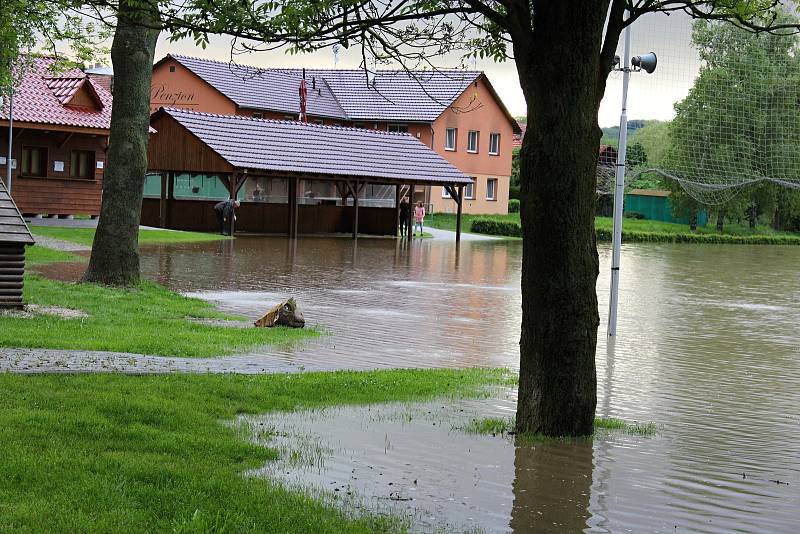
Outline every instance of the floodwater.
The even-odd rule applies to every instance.
[[[623,246],[618,337],[612,344],[605,341],[610,249],[601,247],[598,285],[601,319],[597,353],[598,415],[655,423],[659,430],[653,438],[612,434],[587,443],[518,445],[508,438],[468,435],[420,416],[387,428],[362,409],[333,409],[323,416],[269,421],[315,435],[327,457],[324,467],[304,475],[288,468],[287,476],[299,483],[325,482],[329,491],[351,485],[357,495],[371,503],[405,504],[417,510],[415,528],[425,531],[442,522],[455,528],[524,532],[795,532],[800,519],[800,247],[639,244]],[[308,323],[327,332],[321,338],[293,348],[272,348],[227,360],[230,370],[317,370],[351,368],[504,366],[518,369],[521,243],[513,241],[454,242],[422,239],[411,243],[382,239],[301,238],[294,244],[283,238],[253,237],[226,242],[162,246],[143,250],[144,273],[176,289],[214,301],[225,310],[255,318],[284,297],[296,297]],[[346,478],[348,461],[362,473],[378,464],[409,494],[418,479],[413,501],[396,501],[368,475],[361,487]],[[506,397],[471,405],[472,417],[511,412]],[[438,418],[454,420],[452,407],[442,407]],[[362,428],[352,439],[340,430]],[[443,503],[451,497],[464,514]],[[374,407],[391,415],[399,407]]]
[[[613,344],[604,337],[610,250],[602,248],[598,295],[602,308],[598,348],[598,415],[657,423],[659,430],[655,437],[600,436],[591,444],[554,444],[515,447],[512,441],[484,436],[468,438],[489,448],[480,457],[447,449],[454,441],[446,424],[438,438],[400,425],[404,439],[418,443],[405,477],[393,475],[400,483],[414,473],[416,462],[465,476],[490,464],[498,467],[468,491],[464,478],[443,476],[433,498],[413,503],[448,521],[452,519],[433,502],[448,493],[480,499],[484,511],[464,511],[463,523],[489,531],[708,532],[793,532],[800,520],[800,247],[663,245],[624,246],[622,258],[619,336]],[[276,356],[307,369],[449,366],[518,366],[521,243],[501,241],[454,243],[437,240],[397,243],[391,240],[303,238],[293,245],[279,238],[245,238],[230,242],[152,249],[143,255],[144,271],[174,288],[218,302],[226,310],[255,317],[283,297],[297,297],[308,323],[325,329],[329,334],[300,348],[279,350]],[[356,426],[363,413],[341,410],[308,427],[336,451],[341,429]],[[389,430],[377,428],[357,443],[344,443],[351,460],[369,448],[381,450]],[[345,485],[334,453],[329,462],[335,469],[316,476]],[[488,416],[498,404],[486,402]],[[368,484],[360,489],[370,499]],[[427,531],[425,520],[416,526]]]

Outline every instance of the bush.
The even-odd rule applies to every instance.
[[[509,200],[508,207],[508,213],[519,213],[520,209],[520,201],[521,200],[513,198]]]
[[[474,233],[479,233],[493,235],[515,237],[522,237],[521,225],[517,222],[503,221],[492,219],[487,219],[479,218],[473,220],[471,224],[470,231]]]
[[[634,242],[691,243],[714,244],[761,244],[784,245],[800,245],[800,237],[791,236],[753,235],[700,234],[690,233],[673,233],[657,232],[627,231],[623,230],[622,237],[623,242]],[[612,241],[613,230],[609,228],[596,228],[596,241]]]
[[[642,220],[646,219],[645,215],[638,212],[625,212],[624,215],[625,218]]]

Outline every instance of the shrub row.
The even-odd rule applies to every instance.
[[[643,243],[650,242],[673,243],[720,244],[759,244],[782,245],[800,245],[800,236],[770,235],[740,235],[677,233],[631,231],[623,231],[623,242],[638,242]],[[496,220],[489,218],[479,218],[473,220],[470,228],[472,232],[493,235],[515,237],[522,237],[521,225],[517,222]],[[609,243],[612,239],[612,230],[607,228],[596,228],[597,241]]]
[[[521,225],[517,222],[496,220],[487,218],[479,218],[473,220],[470,227],[471,232],[478,233],[501,236],[522,237]]]
[[[519,213],[520,209],[520,201],[521,200],[512,198],[513,199],[509,199],[508,208],[508,213]]]
[[[651,242],[674,243],[721,244],[760,244],[783,245],[800,245],[800,237],[794,236],[744,235],[673,233],[630,231],[623,230],[623,242]],[[596,228],[597,241],[612,241],[612,230],[607,228]]]

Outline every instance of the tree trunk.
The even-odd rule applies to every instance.
[[[693,208],[691,209],[690,218],[690,231],[694,232],[697,230],[698,222],[698,212],[697,208]]]
[[[514,53],[528,107],[528,126],[521,153],[521,214],[523,233],[522,295],[522,321],[519,395],[516,422],[518,431],[557,436],[587,435],[592,433],[596,401],[595,350],[599,321],[596,291],[598,260],[594,229],[596,171],[601,130],[598,125],[599,87],[605,87],[605,75],[601,73],[599,50],[608,3],[600,1],[587,2],[538,0],[532,3],[535,20],[531,43],[515,42]]]
[[[84,281],[123,286],[135,284],[139,281],[138,233],[145,175],[147,168],[147,149],[149,130],[151,74],[158,31],[159,16],[155,8],[147,11],[145,3],[120,0],[118,19],[111,51],[115,79],[111,129],[100,216],[88,268],[83,277]]]
[[[723,231],[724,225],[724,221],[726,214],[726,210],[722,209],[720,209],[718,213],[716,224],[716,229],[718,233],[722,233]]]

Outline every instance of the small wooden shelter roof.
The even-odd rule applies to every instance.
[[[277,176],[297,176],[323,180],[342,180],[361,179],[375,183],[411,183],[429,185],[449,185],[470,184],[472,180],[430,148],[409,134],[344,127],[326,126],[295,121],[280,121],[161,108],[151,117],[151,123],[161,132],[163,124],[168,132],[173,129],[163,122],[167,117],[193,138],[182,143],[174,135],[165,133],[163,140],[156,135],[151,141],[149,168],[153,170],[177,170],[189,172],[221,172],[224,165],[239,172]],[[198,140],[201,146],[194,151],[195,157],[188,157],[180,151]],[[158,150],[152,145],[169,144],[168,149]],[[204,152],[212,152],[214,157],[208,157]],[[208,168],[184,168],[188,166]]]
[[[33,244],[35,241],[16,205],[7,190],[3,180],[0,179],[0,243],[8,242],[26,244]]]

